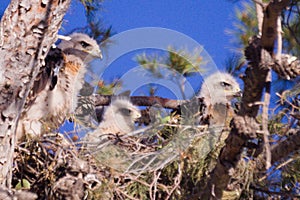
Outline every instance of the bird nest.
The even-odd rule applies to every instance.
[[[49,134],[42,137],[31,139],[17,146],[15,152],[15,164],[13,170],[13,186],[17,189],[25,189],[38,194],[38,199],[83,199],[88,195],[88,191],[102,182],[99,181],[105,176],[100,168],[94,164],[93,160],[89,159],[90,158],[81,159],[78,153],[77,147],[66,139],[62,134]]]
[[[180,128],[176,125],[168,124],[169,125],[151,126],[147,127],[134,132],[128,135],[119,136],[115,134],[103,135],[104,139],[96,144],[89,144],[88,148],[84,148],[84,152],[92,156],[101,163],[114,169],[115,170],[125,174],[133,174],[137,175],[145,172],[152,171],[163,168],[177,158],[181,152],[187,149],[195,135],[198,134],[198,136],[205,134],[206,125],[196,129],[197,128],[188,127]],[[176,134],[173,132],[179,132]]]
[[[205,126],[180,125],[174,117],[168,121],[173,123],[159,123],[144,127],[127,135],[109,134],[104,136],[102,141],[95,144],[87,144],[83,141],[79,142],[71,141],[61,134],[48,134],[38,138],[31,139],[17,146],[13,174],[13,186],[17,189],[25,189],[38,194],[38,199],[135,199],[133,196],[139,199],[148,199],[149,195],[153,197],[155,190],[160,191],[163,198],[168,200],[174,192],[180,188],[183,180],[186,188],[197,187],[194,181],[199,182],[203,175],[204,161],[212,152],[220,138],[220,134],[215,134]],[[193,182],[184,178],[183,171],[193,177]]]

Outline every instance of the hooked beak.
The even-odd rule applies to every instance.
[[[139,112],[135,112],[133,117],[131,117],[135,120],[137,120],[141,117],[142,117],[141,113]]]
[[[240,90],[234,94],[234,97],[242,97],[242,91]]]
[[[98,58],[102,60],[103,58],[103,57],[102,53],[100,49],[95,49],[97,50],[94,50],[91,52],[90,53],[93,57]]]

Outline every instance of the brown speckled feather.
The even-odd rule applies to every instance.
[[[63,53],[60,49],[56,48],[51,48],[45,60],[45,65],[41,67],[40,71],[35,80],[32,88],[27,98],[27,100],[24,108],[25,110],[33,104],[40,92],[44,90],[44,89],[48,89],[53,90],[57,83],[57,78],[58,78],[54,71],[58,66],[62,66],[63,64]],[[45,88],[48,86],[50,88]]]
[[[79,92],[82,87],[84,80],[84,75],[86,71],[86,64],[95,58],[101,58],[101,51],[96,41],[89,37],[87,34],[75,33],[70,36],[70,40],[61,42],[58,46],[58,48],[52,48],[47,56],[45,60],[45,66],[42,67],[35,81],[25,104],[25,109],[19,121],[17,132],[17,137],[19,141],[26,135],[34,136],[38,136],[46,132],[52,131],[59,127],[64,121],[67,116],[75,111]]]

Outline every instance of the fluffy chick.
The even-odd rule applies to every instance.
[[[228,73],[222,72],[217,72],[204,79],[204,81],[199,93],[198,97],[203,97],[205,105],[207,106],[207,110],[206,114],[210,117],[210,125],[224,125],[227,119],[233,115],[233,110],[231,106],[231,100],[236,97],[240,97],[242,93],[240,87],[238,83],[234,77]]]
[[[86,141],[89,143],[93,143],[95,144],[103,139],[102,136],[110,134],[118,135],[119,136],[127,134],[134,130],[134,124],[137,119],[141,117],[141,113],[139,109],[131,103],[129,99],[124,97],[117,97],[111,101],[111,103],[105,110],[103,115],[103,119],[100,123],[98,127],[92,132],[87,134],[84,139]]]

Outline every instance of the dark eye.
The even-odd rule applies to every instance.
[[[126,108],[122,108],[121,110],[120,108],[120,113],[121,111],[122,115],[126,116],[130,116],[132,111],[131,110]]]
[[[219,83],[222,85],[220,86],[226,87],[230,87],[232,85],[228,84],[230,83],[224,82]]]
[[[83,48],[85,48],[91,45],[85,42],[86,41],[81,41],[80,43]]]

